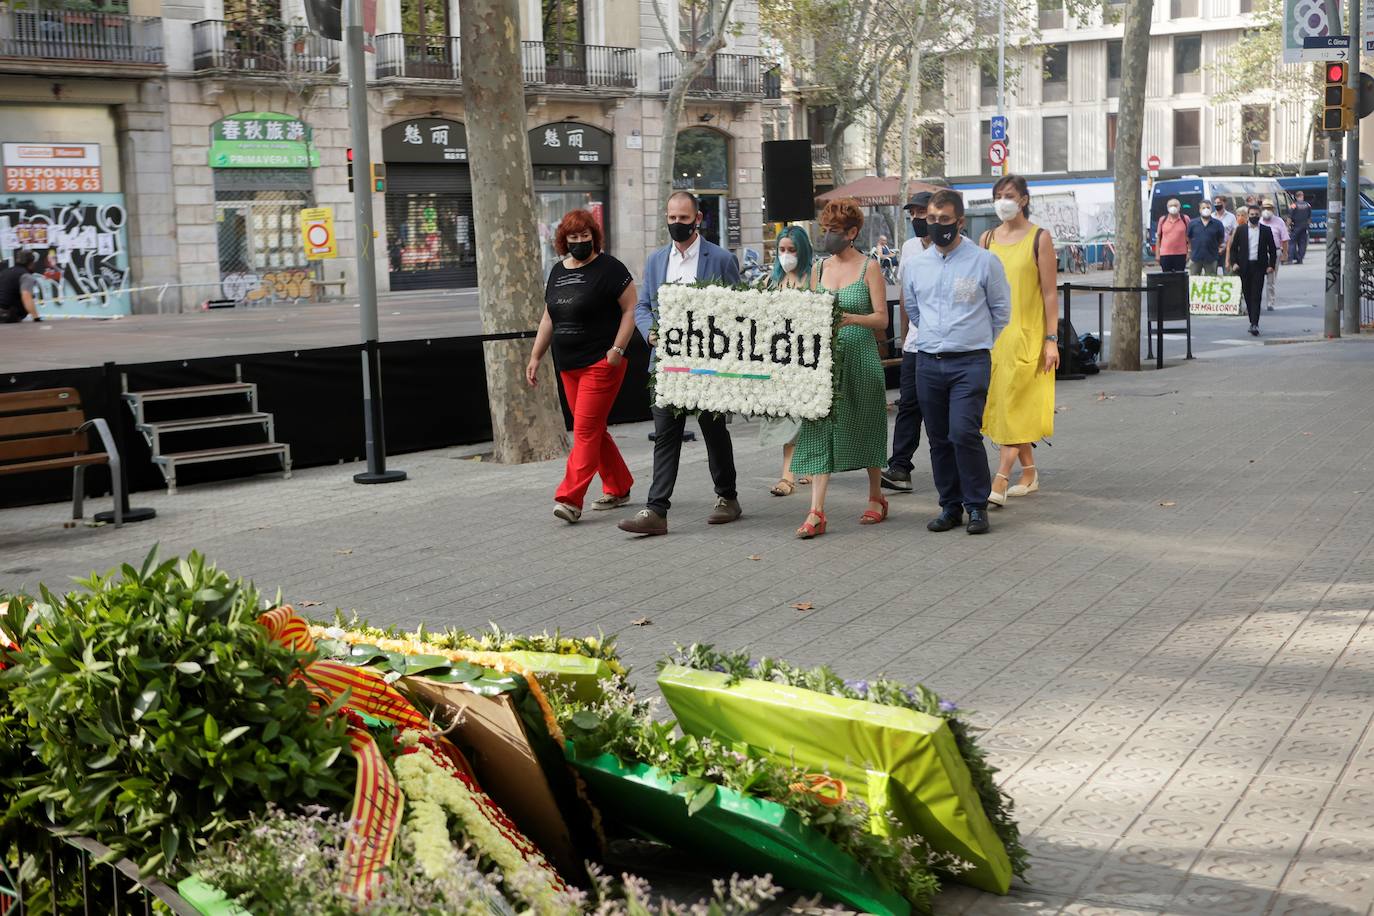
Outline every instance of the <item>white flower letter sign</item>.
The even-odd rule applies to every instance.
[[[832,347],[834,328],[834,294],[798,290],[739,290],[721,286],[688,286],[665,284],[658,291],[658,344],[655,369],[655,403],[661,407],[815,420],[829,415],[833,398]]]

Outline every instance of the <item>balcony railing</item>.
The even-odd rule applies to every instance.
[[[315,35],[305,28],[272,21],[239,21],[205,20],[192,24],[193,70],[221,70],[242,73],[260,73],[268,75],[280,73],[333,74],[339,72],[339,43]]]
[[[458,36],[440,36],[394,33],[389,33],[376,36],[376,75],[378,79],[393,77],[434,80],[461,80],[460,42]]]
[[[812,166],[829,168],[830,163],[829,149],[823,144],[817,144],[813,143],[811,147]]]
[[[523,75],[526,84],[538,85],[634,89],[638,83],[634,49],[558,42],[524,41],[522,53]]]
[[[713,58],[702,73],[691,84],[688,91],[693,94],[749,95],[762,96],[764,92],[761,57],[718,53]],[[670,51],[659,54],[660,91],[669,92],[682,71],[684,54]]]
[[[0,57],[149,65],[164,64],[161,18],[64,9],[12,9],[0,12]]]

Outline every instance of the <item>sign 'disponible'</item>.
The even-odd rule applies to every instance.
[[[318,149],[312,144],[312,128],[296,117],[272,112],[248,112],[229,116],[213,125],[208,161],[211,168],[303,168],[318,167],[320,160]]]
[[[1208,314],[1237,315],[1242,297],[1241,281],[1238,276],[1208,276],[1200,275],[1189,277],[1189,293],[1190,311],[1194,314]]]

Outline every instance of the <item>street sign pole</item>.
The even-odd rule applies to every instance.
[[[1345,207],[1346,235],[1345,239],[1344,332],[1357,337],[1360,333],[1360,271],[1361,263],[1359,254],[1361,206],[1359,192],[1359,151],[1360,121],[1356,118],[1347,134]],[[1358,99],[1360,83],[1360,41],[1350,41],[1350,56],[1347,71],[1348,84],[1353,95]],[[1361,35],[1361,0],[1348,0],[1349,36]]]
[[[1341,252],[1340,241],[1341,215],[1335,208],[1329,208],[1327,216],[1325,304],[1324,334],[1329,338],[1341,337]],[[1332,134],[1328,136],[1329,149],[1328,180],[1328,201],[1339,204],[1341,200],[1341,142],[1338,135]]]
[[[406,471],[387,470],[379,357],[374,227],[372,204],[371,164],[362,6],[363,0],[341,0],[348,79],[349,123],[355,162],[367,169],[366,177],[359,175],[354,187],[356,264],[363,349],[361,350],[367,471],[353,476],[356,483],[373,484],[405,480]]]

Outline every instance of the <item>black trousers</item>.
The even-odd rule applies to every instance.
[[[651,409],[655,425],[655,443],[652,481],[646,506],[660,515],[667,516],[678,474],[682,444],[682,435],[686,426],[687,415],[655,406]],[[736,474],[731,437],[723,415],[702,413],[697,418],[707,452],[708,463],[717,496],[729,499],[737,499]]]
[[[1299,264],[1303,263],[1308,245],[1310,229],[1306,228],[1293,230],[1292,234],[1290,250],[1292,254],[1292,261]]]
[[[1181,272],[1186,271],[1188,258],[1185,253],[1184,255],[1163,255],[1159,256],[1158,260],[1161,271],[1166,272]]]
[[[1246,264],[1241,267],[1240,274],[1243,296],[1246,306],[1251,326],[1258,326],[1260,318],[1266,273],[1262,266]]]
[[[910,473],[914,466],[912,458],[919,445],[922,416],[917,387],[917,353],[903,352],[900,370],[900,393],[893,434],[893,451],[888,463],[889,467]]]

